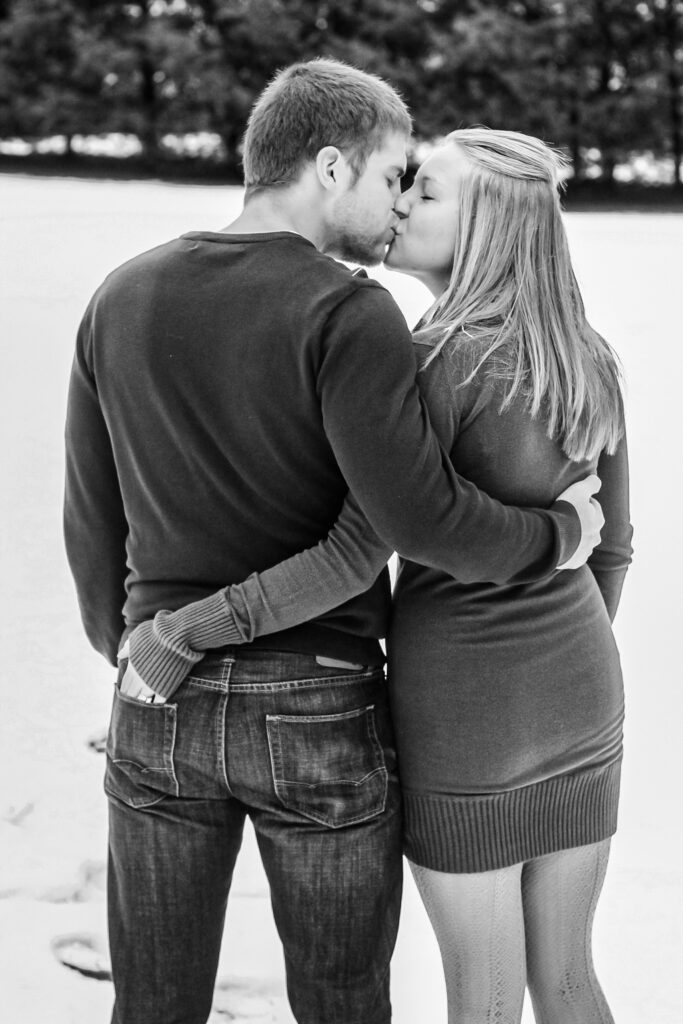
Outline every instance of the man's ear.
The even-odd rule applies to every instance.
[[[331,190],[345,184],[348,176],[348,164],[345,157],[337,147],[331,146],[326,146],[318,152],[316,159],[316,173],[321,184],[326,190]]]

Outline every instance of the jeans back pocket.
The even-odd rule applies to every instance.
[[[386,806],[388,775],[382,747],[377,735],[373,705],[342,713],[318,716],[266,715],[266,723],[275,791],[281,803],[287,808],[323,825],[334,828],[360,823],[380,814]]]
[[[132,807],[148,806],[158,802],[167,795],[178,796],[178,787],[173,760],[176,731],[176,704],[147,704],[122,694],[115,688],[111,719],[106,746],[107,764],[105,776],[105,790],[108,795],[116,797]]]

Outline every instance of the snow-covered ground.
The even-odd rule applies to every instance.
[[[67,969],[58,960],[82,939],[104,946],[105,920],[102,883],[105,848],[105,801],[101,791],[102,757],[87,745],[107,724],[112,672],[84,641],[61,543],[62,433],[67,381],[76,326],[90,294],[109,270],[127,258],[188,229],[223,227],[240,207],[239,189],[0,176],[0,380],[2,524],[2,674],[0,832],[0,984],[3,1020],[10,1024],[97,1024],[108,1020],[112,986]],[[683,1021],[681,897],[680,744],[683,681],[678,654],[680,612],[678,537],[683,490],[673,441],[681,436],[683,216],[612,214],[574,214],[566,217],[577,270],[591,321],[620,351],[627,377],[636,557],[616,626],[625,670],[628,712],[621,820],[596,926],[595,945],[599,972],[619,1024],[679,1024]],[[215,1004],[215,1020],[293,1022],[283,995],[282,962],[261,870],[250,838],[238,865]],[[445,1000],[436,945],[409,878],[393,981],[396,1024],[445,1023]],[[405,277],[378,272],[412,321],[426,303],[425,291]]]

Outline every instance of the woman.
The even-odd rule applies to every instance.
[[[568,485],[596,469],[602,480],[603,540],[586,567],[538,582],[514,585],[462,584],[444,573],[406,562],[400,567],[388,646],[389,681],[406,814],[405,850],[440,944],[448,989],[449,1022],[520,1021],[525,985],[529,988],[538,1024],[613,1021],[591,964],[590,932],[616,822],[622,743],[623,699],[619,661],[611,630],[630,553],[626,458],[618,364],[609,346],[588,326],[570,262],[556,187],[562,160],[542,142],[516,133],[474,129],[456,131],[419,169],[413,185],[396,204],[401,221],[385,262],[424,281],[436,298],[415,332],[420,384],[435,427],[458,472],[509,505],[547,506]],[[389,555],[350,498],[329,537],[316,548],[176,613],[161,612],[131,636],[132,664],[151,686],[160,665],[183,676],[203,650],[285,628],[339,604],[370,585]]]

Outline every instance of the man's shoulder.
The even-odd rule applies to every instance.
[[[181,239],[174,238],[135,255],[129,258],[109,272],[102,283],[101,289],[112,288],[145,271],[151,271],[157,268],[160,272],[167,260],[173,258],[178,252],[181,246]]]
[[[174,239],[131,257],[110,271],[95,290],[86,309],[85,320],[98,309],[129,302],[134,295],[149,287],[151,279],[156,275],[163,275],[166,262],[177,249],[178,240]]]
[[[349,299],[367,308],[375,307],[388,313],[400,315],[399,308],[391,293],[380,281],[368,275],[367,271],[361,267],[351,267],[323,254],[318,254],[322,260],[327,261],[327,271],[330,276],[329,280],[335,282],[341,300]]]
[[[407,331],[405,320],[393,296],[379,281],[369,276],[363,268],[349,266],[311,247],[304,255],[296,276],[296,286],[292,291],[290,301],[309,311],[311,315],[310,323],[317,322],[324,332],[341,328],[343,332],[366,329],[372,324],[373,330],[385,329],[389,332]]]
[[[213,269],[220,267],[221,292],[227,294],[230,286],[239,287],[241,293],[253,289],[269,308],[279,308],[281,316],[304,320],[314,334],[335,316],[365,321],[384,322],[389,330],[405,323],[397,305],[389,291],[362,268],[352,267],[320,251],[316,247],[300,238],[290,239],[282,237],[262,247],[253,244],[242,252],[243,259],[223,261],[212,260]],[[103,303],[111,309],[135,301],[136,297],[155,293],[154,281],[183,280],[191,235],[184,235],[161,244],[132,257],[110,272],[97,290],[92,301],[95,306]]]
[[[364,268],[350,266],[330,256],[312,248],[306,254],[316,269],[316,277],[321,283],[328,284],[348,296],[364,292],[381,293],[392,302],[394,301],[387,289],[378,281],[370,277]]]

